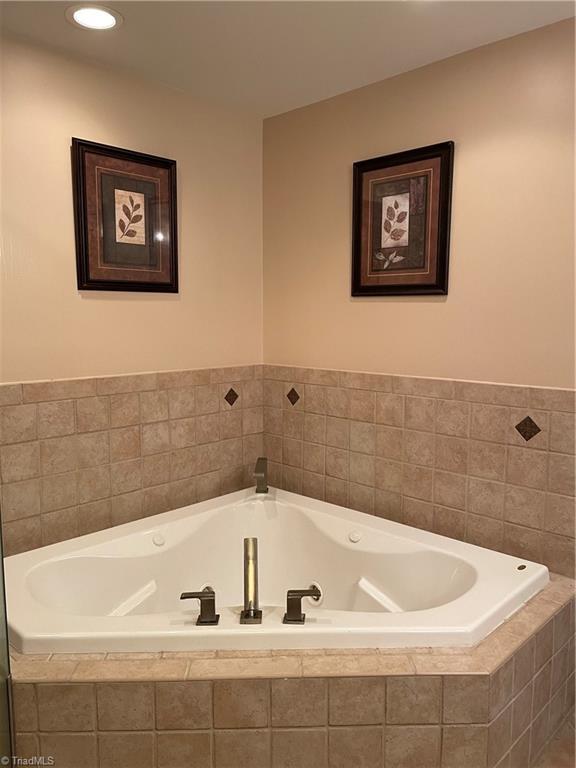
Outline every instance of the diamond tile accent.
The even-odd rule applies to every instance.
[[[286,395],[288,399],[293,406],[297,403],[300,398],[300,397],[297,391],[293,388],[291,388],[287,395]]]
[[[541,430],[531,417],[527,416],[514,427],[524,439],[524,440],[528,441],[537,435]]]
[[[230,406],[233,406],[239,397],[239,396],[233,388],[230,388],[226,394],[225,399]]]

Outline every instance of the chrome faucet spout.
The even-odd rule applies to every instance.
[[[257,538],[244,538],[244,608],[241,614],[240,623],[245,624],[257,624],[262,622],[262,612],[259,608],[258,581],[258,542]]]
[[[254,476],[256,480],[256,493],[268,493],[268,466],[266,457],[259,457],[256,462],[254,473]]]

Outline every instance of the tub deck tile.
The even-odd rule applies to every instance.
[[[140,680],[145,681],[184,680],[186,676],[188,662],[184,660],[152,659],[136,660],[132,659],[115,661],[106,659],[102,661],[88,661],[79,663],[70,678],[76,682]]]
[[[291,656],[277,657],[222,658],[203,660],[194,660],[190,661],[187,673],[187,679],[191,680],[200,679],[245,679],[291,677],[301,677],[303,673],[302,666],[302,661],[299,657]]]

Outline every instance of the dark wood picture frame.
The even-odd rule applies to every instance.
[[[353,166],[352,267],[352,296],[389,296],[441,294],[448,294],[449,248],[454,142],[449,141],[433,145],[357,162]]]
[[[72,138],[71,148],[78,290],[159,292],[178,293],[177,200],[176,161],[76,138]]]

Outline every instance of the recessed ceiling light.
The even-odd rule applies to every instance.
[[[101,6],[75,6],[67,9],[66,14],[66,18],[74,24],[88,29],[99,30],[104,30],[113,28],[122,22],[122,17],[115,10]]]

